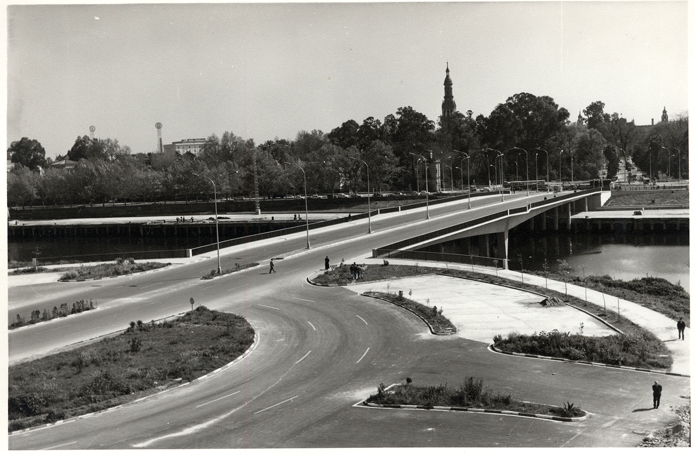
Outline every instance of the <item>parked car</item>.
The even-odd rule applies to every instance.
[[[338,194],[334,194],[334,198],[349,198],[349,196],[347,194],[343,193],[336,193]]]

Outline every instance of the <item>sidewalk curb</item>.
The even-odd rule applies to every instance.
[[[492,343],[488,347],[489,350],[496,353],[514,356],[531,358],[548,360],[571,363],[618,369],[640,372],[652,373],[662,375],[674,376],[690,378],[690,375],[664,371],[651,369],[639,368],[628,366],[624,366],[580,360],[572,360],[564,358],[538,355],[515,352],[511,352],[498,349]]]
[[[430,323],[426,321],[426,320],[416,313],[390,300],[382,298],[369,295],[365,292],[360,295],[363,296],[368,297],[390,303],[414,315],[426,324],[430,330],[431,334],[439,336],[449,336],[454,335],[458,332],[454,326],[454,332],[435,332]]]
[[[8,433],[9,436],[38,430],[48,428],[62,424],[80,420],[121,408],[127,405],[139,403],[148,399],[174,390],[196,382],[201,381],[228,368],[247,357],[257,346],[260,340],[260,333],[256,331],[254,342],[244,353],[225,365],[195,379],[185,383],[165,389],[159,392],[153,393],[144,397],[135,399],[131,401],[113,406],[103,410],[92,412],[78,416],[56,421],[55,423],[51,423],[14,431]]]

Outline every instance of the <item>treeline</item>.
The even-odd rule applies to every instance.
[[[277,139],[256,145],[252,139],[244,139],[226,131],[221,137],[211,134],[198,155],[170,153],[131,153],[128,147],[119,145],[117,140],[79,137],[64,158],[78,162],[73,169],[53,169],[38,141],[25,138],[12,143],[7,156],[16,165],[8,176],[8,202],[10,206],[65,204],[104,204],[108,202],[161,202],[212,197],[254,196],[256,187],[261,197],[303,194],[305,182],[308,194],[366,191],[368,179],[371,191],[388,190],[405,191],[423,189],[426,175],[433,190],[461,188],[469,183],[481,186],[489,183],[519,179],[584,180],[598,178],[601,170],[606,170],[609,178],[616,175],[621,157],[628,162],[631,157],[639,168],[657,174],[688,177],[688,116],[642,128],[616,114],[605,113],[602,101],[590,104],[575,122],[571,122],[569,112],[549,97],[520,92],[500,104],[487,116],[456,112],[449,118],[435,122],[410,107],[403,107],[381,120],[369,117],[360,123],[350,119],[326,134],[318,130],[298,132],[294,140]]]

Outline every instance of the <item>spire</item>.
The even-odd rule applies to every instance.
[[[664,107],[662,114],[661,121],[664,122],[668,122],[668,115],[665,106]]]
[[[456,110],[456,104],[454,100],[452,87],[453,83],[449,75],[450,72],[448,67],[448,63],[447,61],[446,72],[446,76],[444,82],[445,89],[444,100],[442,104],[442,125],[444,126],[446,122],[453,114]]]

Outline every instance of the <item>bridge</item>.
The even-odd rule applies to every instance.
[[[474,258],[484,265],[496,265],[501,262],[503,268],[508,269],[508,248],[509,230],[528,221],[532,231],[538,225],[540,230],[546,230],[550,227],[557,231],[563,226],[570,231],[573,214],[591,211],[601,207],[610,196],[610,192],[597,189],[592,189],[527,203],[500,211],[494,208],[489,208],[488,214],[455,225],[402,240],[398,242],[372,250],[373,257],[422,259],[423,254],[416,251],[429,246],[459,239],[464,241],[465,250],[470,253],[467,257],[473,262]],[[453,262],[456,255],[447,259]]]

